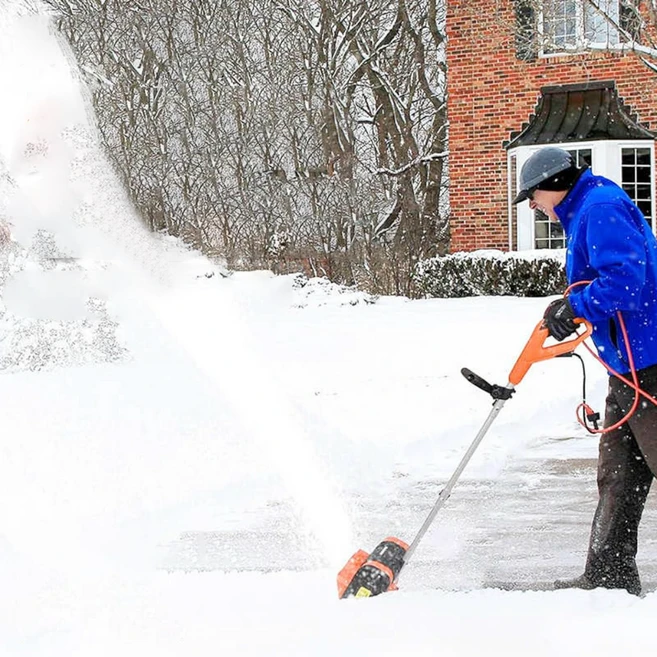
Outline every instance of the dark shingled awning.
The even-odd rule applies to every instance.
[[[528,124],[524,124],[522,130],[513,134],[511,140],[504,146],[508,149],[530,145],[573,142],[595,140],[610,140],[655,139],[655,134],[639,123],[636,116],[630,112],[618,95],[614,80],[579,84],[543,87],[535,112]]]

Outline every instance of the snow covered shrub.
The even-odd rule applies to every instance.
[[[295,297],[294,306],[300,308],[326,306],[337,306],[366,304],[367,305],[376,303],[378,297],[359,290],[351,286],[340,285],[332,282],[327,277],[316,277],[308,279],[305,275],[299,274],[294,277],[293,286]]]
[[[417,288],[423,296],[443,298],[477,296],[546,296],[562,293],[566,286],[564,264],[565,252],[561,250],[542,250],[506,253],[494,250],[484,250],[471,252],[462,252],[422,261],[417,265],[414,278]]]

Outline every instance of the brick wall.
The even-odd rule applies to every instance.
[[[448,4],[447,33],[450,201],[451,209],[451,252],[484,248],[508,249],[507,158],[503,144],[528,121],[535,108],[543,86],[615,79],[619,95],[642,123],[652,130],[657,130],[657,73],[650,71],[637,53],[595,52],[581,55],[555,56],[524,62],[517,59],[515,47],[515,17],[510,0],[450,0]]]

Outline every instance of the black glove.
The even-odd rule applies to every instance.
[[[574,322],[574,313],[571,305],[567,298],[562,298],[551,302],[545,311],[544,316],[544,324],[548,330],[550,336],[560,342],[576,331],[577,326]]]

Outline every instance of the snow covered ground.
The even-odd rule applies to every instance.
[[[410,541],[490,410],[490,399],[460,377],[463,365],[501,385],[548,301],[544,299],[488,298],[413,301],[369,296],[315,280],[308,283],[260,272],[230,274],[170,239],[144,232],[98,148],[77,81],[46,21],[5,2],[0,8],[0,86],[7,101],[0,106],[0,217],[9,223],[13,241],[0,249],[0,397],[3,401],[0,480],[0,653],[3,657],[243,655],[615,655],[651,648],[657,596],[651,592],[641,599],[613,591],[502,591],[494,583],[534,583],[580,573],[595,499],[595,442],[577,424],[573,415],[581,390],[580,364],[572,358],[535,365],[493,427],[400,580],[400,591],[368,600],[337,600],[335,574],[357,548],[371,549],[389,534]],[[641,538],[640,559],[645,581],[655,581],[657,572],[655,504],[651,495]],[[602,410],[605,375],[586,354],[590,404]]]

